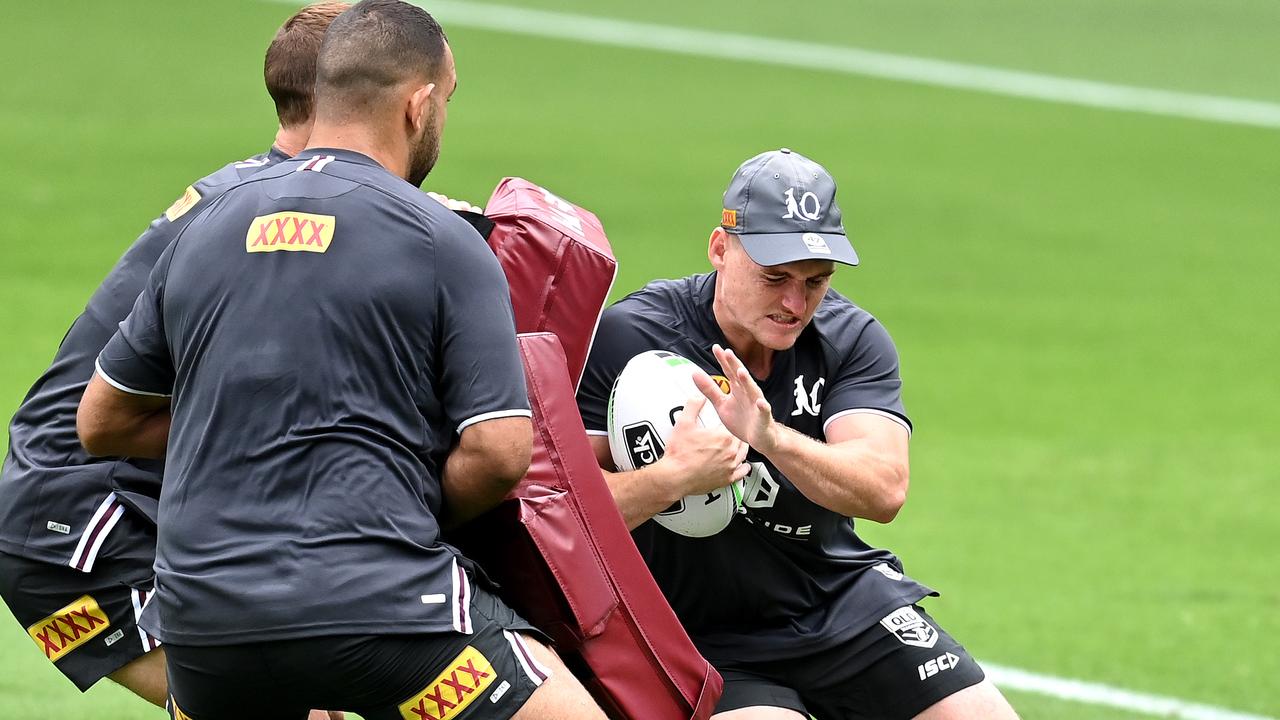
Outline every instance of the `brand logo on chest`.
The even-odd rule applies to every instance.
[[[807,390],[805,386],[805,374],[795,377],[793,390],[795,402],[795,407],[791,413],[793,417],[805,414],[817,417],[821,410],[821,403],[819,397],[821,389],[825,383],[825,378],[819,377]]]

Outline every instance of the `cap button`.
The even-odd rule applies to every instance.
[[[780,153],[781,152],[785,154],[790,154],[792,151],[788,148],[784,147],[780,149]]]

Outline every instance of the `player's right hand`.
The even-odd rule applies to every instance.
[[[451,210],[458,211],[465,211],[479,214],[483,214],[483,208],[472,204],[464,200],[456,199],[428,190],[427,195]]]
[[[660,463],[664,464],[669,475],[677,485],[671,490],[674,498],[712,492],[746,476],[751,469],[745,461],[749,446],[735,437],[723,427],[703,427],[698,421],[698,415],[707,401],[704,397],[689,399],[677,417]]]

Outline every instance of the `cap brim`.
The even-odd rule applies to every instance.
[[[753,261],[762,266],[771,266],[806,260],[828,260],[843,264],[855,266],[859,264],[859,259],[847,236],[840,234],[803,232],[744,235],[738,236],[744,248]]]

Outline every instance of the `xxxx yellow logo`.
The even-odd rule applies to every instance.
[[[730,387],[728,379],[721,375],[712,375],[711,378],[723,393],[728,394],[730,393]]]
[[[325,253],[333,240],[335,224],[335,216],[293,212],[280,212],[254,218],[246,234],[246,252],[296,251]]]
[[[50,616],[28,627],[28,633],[51,661],[57,661],[106,629],[110,624],[108,619],[93,597],[85,595],[57,611]]]
[[[448,720],[457,716],[494,681],[495,671],[484,655],[471,646],[467,646],[425,690],[398,706],[402,717],[406,720]]]
[[[202,198],[199,192],[192,186],[188,186],[184,192],[164,213],[167,219],[172,222],[179,218],[193,208]]]

